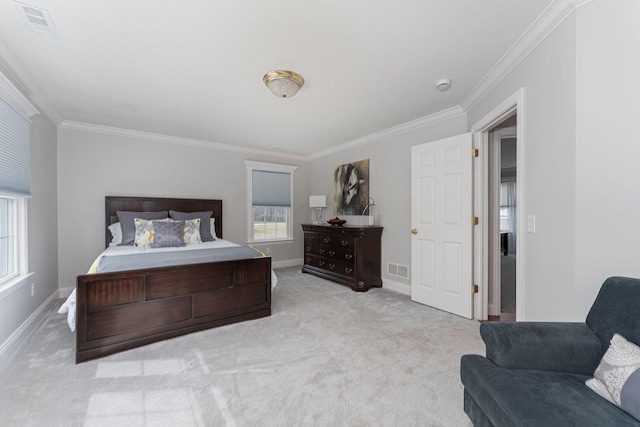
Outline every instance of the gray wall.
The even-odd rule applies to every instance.
[[[307,190],[307,172],[304,162],[250,153],[222,150],[168,142],[158,139],[140,138],[63,128],[58,128],[58,179],[59,285],[65,295],[75,286],[76,275],[85,274],[95,258],[104,248],[104,196],[117,195],[223,199],[223,238],[238,243],[247,243],[247,174],[244,159],[300,166],[294,174],[294,223],[299,224],[308,213]],[[269,246],[273,262],[302,259],[301,227],[295,226],[294,242],[260,245],[261,249]]]
[[[386,275],[387,262],[410,266],[411,226],[410,222],[411,154],[411,147],[453,135],[466,132],[466,114],[461,114],[454,117],[412,130],[310,161],[309,166],[309,194],[318,195],[323,194],[327,195],[327,208],[323,211],[326,218],[333,217],[333,167],[343,164],[369,158],[370,182],[370,196],[374,198],[380,212],[381,224],[384,228],[382,236],[382,254],[383,286],[391,287],[401,291],[409,291],[410,281],[394,276]],[[358,218],[345,217],[349,221],[356,222]]]
[[[576,124],[575,45],[576,20],[574,13],[562,23],[468,113],[468,123],[470,128],[516,91],[524,87],[523,114],[517,118],[521,122],[524,163],[523,168],[518,171],[518,180],[524,184],[524,194],[518,194],[518,210],[526,216],[536,215],[536,233],[526,233],[518,236],[525,259],[523,284],[524,290],[524,306],[519,314],[526,320],[574,320],[574,288],[575,218]]]
[[[31,180],[32,198],[28,200],[28,271],[35,273],[18,288],[0,296],[0,346],[7,341],[18,328],[53,294],[57,297],[58,289],[57,222],[57,214],[56,126],[41,114],[32,117],[31,132]],[[31,296],[31,282],[36,284],[35,296]]]
[[[640,143],[636,126],[640,112],[640,57],[637,53],[640,42],[640,27],[638,23],[640,4],[637,0],[621,0],[614,2],[598,0],[581,7],[577,14],[577,44],[576,103],[577,107],[575,215],[575,316],[580,319],[591,304],[601,282],[607,277],[613,275],[640,277],[640,201],[638,185],[640,181]]]
[[[640,208],[637,185],[640,180],[640,169],[636,165],[640,152],[635,124],[640,111],[640,80],[640,57],[632,54],[640,43],[640,29],[635,21],[640,12],[639,2],[632,0],[621,0],[614,5],[603,0],[596,0],[581,7],[561,25],[477,105],[469,112],[468,121],[470,127],[521,86],[525,88],[523,124],[525,166],[517,178],[525,181],[525,195],[519,195],[519,207],[527,215],[536,215],[537,232],[519,236],[524,247],[526,265],[525,276],[525,320],[560,320],[583,321],[604,279],[613,275],[640,276],[640,225],[637,219]]]

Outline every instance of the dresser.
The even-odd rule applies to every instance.
[[[304,232],[304,263],[302,269],[302,273],[309,273],[349,286],[355,291],[364,292],[373,287],[381,287],[381,236],[383,228],[375,226],[338,226],[302,224],[302,228]]]

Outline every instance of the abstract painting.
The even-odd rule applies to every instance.
[[[369,200],[369,159],[366,159],[341,165],[334,167],[333,173],[334,183],[334,215],[361,215]]]

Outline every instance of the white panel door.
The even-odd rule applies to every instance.
[[[411,259],[412,268],[411,283],[411,300],[468,318],[473,318],[472,265],[472,134],[468,133],[412,147],[412,183],[411,222],[412,226]]]

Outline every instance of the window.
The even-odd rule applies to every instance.
[[[6,102],[0,97],[0,285],[7,282],[18,275],[26,273],[26,198],[31,197],[30,178],[30,121]]]
[[[248,173],[248,202],[251,207],[249,217],[249,242],[260,242],[284,240],[291,240],[293,236],[292,203],[293,185],[293,173],[298,167],[294,166],[246,161]]]
[[[500,231],[515,232],[515,225],[516,217],[515,219],[516,199],[516,181],[510,181],[500,183]]]

